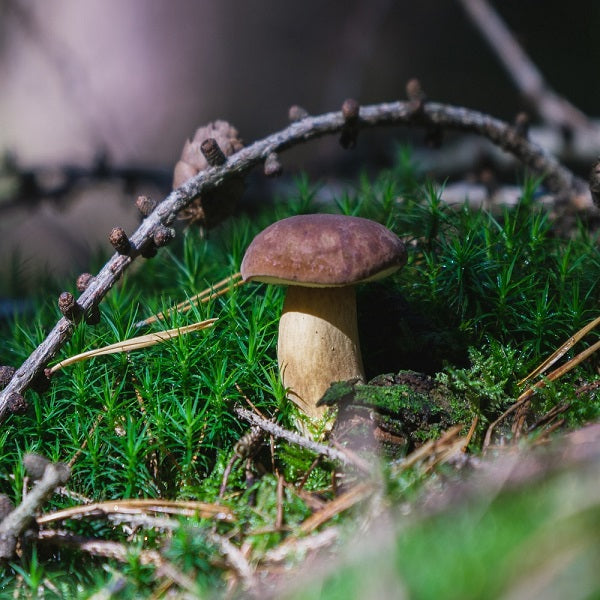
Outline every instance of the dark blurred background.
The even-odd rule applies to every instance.
[[[170,173],[185,140],[199,125],[221,117],[235,124],[247,144],[287,125],[287,107],[298,103],[314,114],[338,109],[346,96],[366,104],[403,98],[406,80],[418,76],[431,99],[475,108],[509,120],[525,105],[497,60],[456,1],[424,0],[413,2],[387,0],[283,1],[103,0],[44,2],[29,0],[0,0],[0,151],[4,165],[0,193],[0,294],[24,292],[37,268],[56,274],[85,269],[97,248],[106,248],[106,233],[116,224],[132,231],[139,220],[132,204],[137,193],[149,193],[159,199],[169,190]],[[599,115],[600,3],[593,0],[556,1],[506,0],[494,4],[552,87],[592,117]],[[349,172],[348,166],[368,162],[377,167],[392,160],[394,141],[406,137],[407,130],[362,135],[351,159],[335,139],[318,141],[282,156],[288,175],[304,169],[320,177]],[[65,165],[98,174],[119,171],[135,175],[128,178],[77,178],[75,185],[60,187]],[[5,176],[31,171],[31,179]],[[55,190],[45,199],[43,189]]]

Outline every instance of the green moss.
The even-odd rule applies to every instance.
[[[320,401],[321,405],[342,407],[339,419],[348,419],[348,407],[359,407],[367,409],[370,420],[383,430],[405,438],[409,448],[416,443],[420,443],[427,439],[435,438],[440,432],[461,421],[456,417],[463,416],[468,407],[464,397],[453,394],[448,387],[435,381],[429,376],[411,371],[401,371],[395,374],[381,375],[366,384],[351,382],[339,382],[332,384]],[[352,418],[356,418],[356,411],[351,411]]]

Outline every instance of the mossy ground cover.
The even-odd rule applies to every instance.
[[[82,598],[118,580],[113,597],[144,597],[158,591],[168,578],[142,560],[144,550],[156,550],[178,570],[197,593],[224,593],[230,571],[209,532],[224,536],[237,547],[244,545],[247,560],[256,566],[266,552],[297,533],[298,526],[322,504],[336,497],[331,465],[292,445],[276,442],[271,453],[267,443],[247,470],[245,460],[235,463],[223,499],[218,492],[235,443],[249,428],[234,415],[234,404],[251,405],[291,430],[296,420],[278,376],[276,357],[277,324],[285,290],[249,283],[184,313],[173,313],[151,330],[169,329],[209,318],[219,319],[212,328],[128,354],[99,357],[59,370],[46,394],[29,393],[30,409],[26,415],[9,417],[0,434],[0,491],[19,504],[24,482],[23,454],[33,451],[72,464],[71,496],[54,495],[46,511],[90,501],[132,498],[158,498],[222,503],[234,512],[233,523],[181,517],[178,528],[126,527],[99,519],[70,520],[60,525],[70,533],[124,544],[129,553],[126,561],[95,558],[73,549],[32,548],[3,569],[2,594],[32,597],[42,588],[47,596]],[[374,178],[362,177],[349,192],[327,205],[315,203],[318,184],[299,177],[294,193],[250,215],[239,214],[205,236],[191,227],[171,246],[127,274],[101,304],[102,320],[95,328],[81,324],[56,360],[141,334],[135,323],[166,309],[238,271],[243,253],[253,236],[271,222],[290,215],[320,211],[358,215],[382,222],[405,240],[410,255],[406,267],[391,279],[358,289],[361,338],[368,377],[409,368],[427,374],[452,391],[451,420],[468,428],[476,414],[480,421],[470,449],[478,453],[486,426],[514,402],[519,392],[516,382],[578,329],[597,316],[600,261],[596,235],[580,224],[567,239],[557,236],[549,212],[536,202],[541,182],[525,179],[521,201],[514,207],[488,211],[444,205],[439,187],[418,178],[405,150],[394,168]],[[495,578],[478,566],[517,544],[530,528],[527,519],[497,538],[474,527],[467,512],[458,519],[442,515],[417,527],[424,530],[398,539],[398,567],[389,567],[409,589],[419,590],[431,576],[420,562],[432,559],[415,543],[469,531],[469,551],[476,561],[457,564],[452,552],[435,558],[447,580],[460,576],[500,590]],[[63,287],[41,289],[34,314],[3,323],[0,363],[18,366],[44,337],[59,315],[53,299]],[[600,404],[592,394],[577,394],[582,385],[595,381],[593,358],[573,373],[549,386],[533,399],[532,421],[558,403],[568,402],[567,423],[573,428],[598,417]],[[429,475],[404,473],[398,481],[387,470],[389,503],[403,503],[414,497]],[[513,505],[519,500],[497,498],[499,516],[488,516],[502,532],[504,516],[529,511]],[[349,511],[327,523],[352,527],[358,512]],[[329,586],[324,597],[334,598],[341,588]]]

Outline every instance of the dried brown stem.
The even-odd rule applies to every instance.
[[[367,482],[358,484],[346,492],[336,498],[324,506],[321,510],[314,513],[301,524],[299,529],[300,533],[305,535],[311,532],[337,515],[372,495],[375,489],[372,483]]]
[[[293,537],[289,537],[279,545],[267,551],[261,561],[263,565],[271,563],[281,563],[287,560],[290,555],[300,556],[327,548],[331,547],[341,536],[340,530],[335,526],[330,526],[318,533],[310,536],[301,538]]]
[[[463,429],[463,425],[455,425],[443,433],[439,438],[430,440],[425,443],[403,459],[395,466],[394,470],[395,474],[399,474],[411,468],[420,462],[427,461],[429,468],[441,462],[444,462],[455,454],[463,451],[466,444],[466,438],[460,437],[460,433]]]
[[[55,511],[38,517],[37,521],[38,525],[45,525],[69,519],[104,518],[118,514],[139,516],[148,514],[175,515],[183,517],[197,517],[205,519],[214,519],[224,521],[232,521],[234,516],[231,510],[226,507],[218,505],[192,501],[175,501],[159,499],[123,499],[118,501],[108,501],[82,505]]]
[[[231,179],[242,176],[255,166],[265,161],[269,155],[329,134],[339,133],[345,125],[343,114],[339,111],[302,119],[230,156],[224,165],[210,168],[199,173],[167,196],[129,238],[130,248],[128,255],[115,253],[108,261],[77,300],[78,305],[86,312],[96,307],[153,237],[157,228],[171,225],[177,219],[177,214],[199,196]],[[519,136],[511,125],[477,111],[428,101],[416,118],[409,102],[395,102],[361,107],[356,128],[363,129],[378,126],[402,125],[461,130],[482,135],[516,157],[534,172],[546,176],[546,183],[551,191],[571,197],[589,195],[586,183],[545,153],[541,147]],[[42,343],[37,347],[20,367],[4,390],[0,392],[0,423],[9,415],[10,396],[23,393],[72,335],[74,324],[63,316]]]
[[[494,421],[489,425],[485,435],[483,444],[482,449],[484,453],[491,444],[493,432],[496,426],[501,422],[509,415],[529,401],[530,398],[533,393],[533,388],[527,391],[532,393],[524,397],[523,397],[513,404],[503,413]]]

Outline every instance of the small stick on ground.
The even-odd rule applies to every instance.
[[[298,488],[292,484],[287,482],[284,482],[285,487],[302,500],[306,504],[309,509],[313,511],[320,510],[327,502],[321,498],[317,492],[311,492],[307,491],[302,488]]]
[[[512,405],[494,421],[489,425],[487,430],[485,436],[482,448],[482,451],[485,452],[491,443],[491,440],[495,427],[501,422],[509,415],[516,410],[526,402],[528,402],[530,397],[533,393],[532,389],[527,391],[532,393],[518,400]]]
[[[46,467],[42,478],[38,480],[31,491],[24,499],[21,504],[7,515],[0,524],[0,559],[12,559],[15,553],[18,539],[26,529],[30,527],[35,518],[36,514],[54,492],[57,487],[65,485],[70,476],[70,469],[65,463],[49,463]]]
[[[571,402],[566,402],[555,406],[551,409],[528,428],[528,433],[530,433],[542,426],[550,423],[559,415],[567,411],[571,406]]]
[[[398,474],[410,468],[416,464],[428,458],[430,459],[442,454],[446,458],[446,450],[452,450],[458,439],[464,446],[464,439],[459,437],[460,432],[464,427],[461,425],[456,425],[443,433],[438,439],[430,440],[415,450],[401,461],[398,464],[395,470],[397,475]]]
[[[248,459],[255,455],[263,441],[264,434],[260,428],[253,426],[250,430],[241,437],[235,445],[233,455],[225,468],[219,492],[219,498],[223,497],[232,468],[237,460],[241,460]]]
[[[241,407],[235,407],[234,412],[243,419],[276,437],[286,440],[288,443],[302,447],[325,456],[331,460],[340,462],[348,466],[352,466],[366,473],[370,473],[372,469],[370,465],[364,461],[356,462],[350,459],[347,454],[329,446],[316,442],[296,433],[287,430],[272,422],[261,418],[249,411]]]
[[[253,570],[241,551],[225,537],[212,532],[208,538],[214,543],[218,545],[228,564],[236,573],[242,581],[245,589],[249,589],[255,586],[255,580]]]
[[[566,419],[562,418],[557,421],[552,425],[548,426],[544,432],[544,437],[546,437],[564,425],[566,421]]]
[[[218,496],[219,500],[223,498],[226,490],[229,478],[235,462],[239,460],[239,458],[235,453],[230,459],[228,463],[225,468],[223,475],[221,484]]]
[[[263,419],[267,420],[267,417],[257,408],[243,391],[241,387],[240,387],[238,383],[235,383],[235,387],[236,389],[244,399],[247,404],[251,407],[253,411]]]
[[[316,467],[321,460],[321,456],[319,454],[313,461],[307,470],[299,484],[295,487],[297,491],[301,491],[304,487],[309,477],[312,472]]]
[[[511,432],[513,435],[513,440],[517,441],[525,431],[527,418],[531,407],[531,399],[521,405],[517,410],[513,419],[511,426]]]
[[[267,551],[261,561],[262,564],[275,563],[280,563],[286,561],[290,555],[305,555],[309,552],[314,552],[331,546],[340,538],[340,532],[338,528],[334,526],[330,526],[320,532],[308,537],[302,538],[289,538],[277,546]]]

